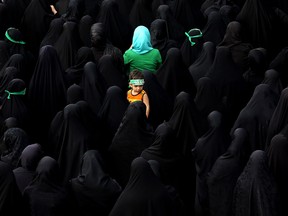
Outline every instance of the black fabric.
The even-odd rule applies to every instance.
[[[136,157],[131,163],[130,175],[128,183],[119,197],[109,215],[110,216],[120,215],[143,216],[159,216],[168,215],[166,216],[176,215],[175,205],[172,201],[166,189],[157,176],[153,172],[149,164],[146,160],[141,157]]]
[[[156,129],[158,125],[162,123],[164,121],[168,121],[172,113],[173,104],[173,100],[172,98],[161,85],[158,80],[155,74],[154,74],[149,71],[145,70],[141,72],[144,74],[145,83],[143,87],[143,88],[146,92],[149,98],[150,111],[148,119],[149,122],[154,129]]]
[[[243,215],[247,216],[247,215],[251,216],[255,215],[270,216],[278,215],[278,201],[279,197],[278,193],[275,179],[270,170],[268,166],[268,158],[265,152],[261,150],[255,150],[251,155],[247,164],[238,179],[234,190],[233,207],[233,211],[232,215],[238,216]]]
[[[100,126],[101,124],[101,144],[102,155],[107,153],[107,151],[118,128],[123,118],[129,103],[126,97],[126,91],[123,91],[120,87],[116,86],[112,86],[107,89],[107,90],[100,109],[98,113],[99,123]]]
[[[261,84],[256,87],[253,95],[250,100],[247,104],[241,111],[231,130],[231,136],[235,129],[239,128],[243,128],[247,131],[248,135],[248,145],[251,153],[258,149],[265,150],[265,146],[267,134],[268,129],[270,120],[273,114],[278,102],[278,95],[274,93],[270,87],[266,84]]]
[[[161,58],[164,60],[169,49],[173,47],[178,47],[178,45],[176,41],[170,39],[170,35],[169,34],[167,21],[163,19],[156,19],[151,23],[150,27],[151,41],[152,47],[158,49],[161,55]]]
[[[202,30],[203,36],[205,42],[209,41],[213,42],[216,46],[222,41],[226,31],[226,26],[219,11],[213,11],[208,14],[207,21],[205,25]]]
[[[204,24],[204,18],[201,13],[200,10],[200,2],[199,0],[191,2],[192,1],[186,0],[176,0],[174,1],[170,1],[168,4],[173,12],[173,14],[175,18],[184,28],[187,31],[192,28],[202,28]]]
[[[61,185],[60,176],[60,172],[59,167],[56,160],[48,156],[44,156],[39,162],[36,171],[36,176],[29,186],[25,188],[23,194],[23,198],[27,206],[29,207],[30,215],[35,216],[42,215],[44,216],[69,215],[73,213],[73,205],[70,204],[69,196],[67,190]]]
[[[193,78],[194,84],[196,85],[198,81],[201,77],[204,77],[209,69],[213,63],[215,55],[216,48],[213,42],[209,41],[205,42],[202,46],[201,52],[195,61],[190,65],[188,69],[190,73],[190,74]]]
[[[104,55],[99,59],[98,64],[98,68],[99,72],[103,77],[106,83],[107,83],[107,87],[113,86],[115,85],[119,87],[124,91],[128,90],[127,89],[128,78],[126,76],[124,72],[124,70],[119,70],[111,55]]]
[[[192,38],[191,40],[195,43],[192,47],[191,41],[190,43],[188,36],[186,36],[184,41],[180,49],[181,51],[182,57],[186,67],[191,67],[189,66],[195,62],[195,61],[200,55],[202,51],[204,41],[202,36],[197,38]],[[191,30],[190,29],[189,34],[187,30],[187,34],[188,34],[191,36],[199,35],[199,30]]]
[[[79,85],[75,84],[71,85],[67,90],[67,104],[71,104],[76,103],[79,101],[84,100],[84,95],[83,90]]]
[[[249,95],[252,95],[256,86],[262,82],[264,78],[264,74],[267,69],[269,64],[267,50],[263,48],[259,47],[251,50],[250,51],[248,55],[249,67],[249,68],[243,75],[244,79],[247,84]]]
[[[103,76],[99,71],[96,64],[92,62],[87,62],[84,67],[84,71],[80,85],[83,89],[84,94],[84,98],[87,102],[91,108],[93,112],[97,115],[101,106],[103,102],[103,99],[105,95],[107,88],[107,84]]]
[[[96,150],[87,150],[82,157],[79,174],[76,178],[71,179],[70,184],[73,196],[75,197],[79,211],[83,216],[94,215],[104,216],[108,214],[111,210],[122,190],[121,186],[113,179],[109,175],[106,170],[106,165],[103,160],[101,154]]]
[[[168,32],[169,38],[176,41],[178,45],[177,47],[180,47],[182,44],[185,38],[185,30],[186,30],[175,18],[171,9],[168,5],[162,4],[164,5],[160,5],[157,10],[156,18],[165,20],[167,25]]]
[[[47,32],[41,42],[40,47],[40,48],[46,45],[50,45],[54,46],[54,45],[58,39],[61,34],[61,33],[63,29],[63,25],[65,22],[66,21],[62,18],[54,18],[50,23],[49,28]]]
[[[142,151],[141,156],[148,161],[154,160],[158,162],[160,167],[159,168],[159,175],[162,182],[166,185],[170,185],[174,187],[178,192],[180,187],[181,181],[181,177],[183,174],[179,168],[183,165],[184,162],[179,153],[174,149],[177,149],[177,145],[175,132],[172,129],[165,121],[157,127],[155,131],[155,137],[154,141],[151,146]]]
[[[161,85],[173,99],[182,91],[186,91],[186,92],[191,94],[194,97],[196,93],[196,88],[194,84],[193,78],[191,77],[187,68],[185,65],[179,48],[170,48],[167,53],[167,54],[166,58],[162,64],[158,69],[156,72],[156,75],[158,80]]]
[[[287,23],[283,22],[276,14],[273,6],[273,2],[265,0],[247,0],[239,13],[235,19],[240,22],[245,30],[247,40],[255,47],[262,47],[266,48],[269,52],[269,56],[273,58],[280,50],[283,45],[281,44],[287,44],[287,38],[282,38],[281,33],[282,29],[287,27]],[[286,32],[282,34],[287,35]],[[252,23],[251,20],[255,20]],[[273,41],[273,43],[270,42]]]
[[[243,42],[243,38],[242,33],[243,35],[243,29],[240,23],[236,21],[232,21],[227,25],[226,32],[223,39],[218,45],[218,46],[222,46],[229,47],[232,55],[232,57],[235,63],[241,67],[243,74],[249,67],[249,60],[248,55],[251,49],[253,48],[251,44]]]
[[[287,172],[285,172],[287,164],[287,131],[287,126],[280,131],[282,132],[280,132],[273,137],[267,150],[267,154],[269,159],[268,164],[269,162],[269,167],[275,178],[277,184],[280,197],[280,201],[279,202],[280,206],[280,210],[279,215],[283,216],[287,215],[288,211],[286,201],[288,192],[287,181],[288,177]]]
[[[26,131],[29,129],[30,113],[27,102],[27,96],[25,95],[10,95],[10,98],[8,98],[8,94],[6,93],[5,97],[3,99],[1,111],[1,113],[4,119],[6,119],[10,117],[15,117],[19,123],[19,127],[20,127]],[[12,79],[9,83],[6,89],[8,91],[13,93],[14,92],[20,92],[25,90],[26,89],[26,85],[23,80],[19,79],[15,78],[17,79]]]
[[[275,57],[271,62],[268,67],[277,70],[280,74],[281,80],[284,86],[287,86],[288,82],[288,77],[286,72],[288,68],[287,60],[288,58],[288,47],[284,47]]]
[[[280,74],[276,70],[272,69],[267,69],[269,70],[266,70],[264,78],[262,82],[262,83],[266,84],[270,85],[269,86],[275,93],[277,95],[280,97],[280,95],[283,89],[283,86],[280,78]]]
[[[287,113],[288,101],[287,99],[288,95],[288,88],[284,88],[281,93],[280,98],[276,107],[270,120],[270,121],[267,133],[266,144],[266,149],[270,144],[270,142],[273,137],[277,134],[287,125],[288,119]]]
[[[59,157],[55,158],[58,162],[63,180],[64,184],[68,183],[70,179],[75,177],[79,174],[81,158],[85,152],[95,146],[95,141],[91,132],[88,128],[88,121],[83,116],[83,114],[89,115],[86,113],[82,113],[82,111],[78,103],[74,104],[69,104],[64,108],[63,113],[63,121],[58,130],[60,130],[58,143],[56,145],[56,152],[58,152],[58,156]]]
[[[94,23],[91,27],[91,37],[92,49],[96,63],[102,56],[107,54],[112,56],[115,63],[116,63],[117,67],[119,70],[123,70],[124,64],[123,54],[122,53],[120,49],[113,45],[109,41],[107,37],[107,33],[105,31],[105,27],[102,23],[96,22],[98,23]]]
[[[190,215],[194,213],[194,209],[191,203],[194,203],[195,195],[195,190],[196,172],[194,164],[194,160],[191,153],[192,148],[194,147],[199,137],[200,137],[206,132],[207,128],[206,120],[200,115],[199,111],[196,106],[191,95],[185,92],[180,92],[175,99],[173,111],[172,115],[168,122],[174,131],[176,135],[177,150],[176,148],[174,152],[178,152],[182,156],[184,161],[183,166],[179,167],[183,175],[181,184],[179,189],[179,193],[183,201],[186,214]]]
[[[26,146],[30,144],[30,141],[28,136],[25,131],[20,128],[10,128],[4,133],[3,138],[3,144],[6,150],[2,152],[1,157],[1,161],[2,161],[10,165],[13,169],[17,167],[20,156],[23,150]]]
[[[0,97],[2,97],[6,94],[5,91],[6,90],[8,85],[11,80],[18,77],[19,75],[17,68],[13,66],[10,66],[6,67],[4,71],[3,76],[0,81]]]
[[[25,65],[24,60],[24,58],[22,54],[14,54],[12,55],[11,55],[9,59],[8,59],[0,72],[0,80],[2,80],[5,73],[6,68],[9,67],[15,67],[18,71],[18,77],[23,79],[24,78],[25,78],[27,74]]]
[[[0,40],[0,72],[2,68],[8,60],[10,56],[9,48],[8,43],[2,40]]]
[[[223,104],[218,100],[216,87],[212,81],[209,77],[203,77],[198,80],[197,85],[197,91],[196,95],[194,99],[196,106],[202,115],[203,117],[207,117],[209,113],[215,110],[222,112],[223,110]]]
[[[215,57],[212,65],[206,75],[213,81],[217,89],[218,99],[223,100],[224,96],[224,102],[226,107],[225,113],[222,113],[227,116],[227,122],[229,128],[234,122],[237,117],[240,110],[244,107],[247,102],[247,95],[245,83],[243,76],[242,78],[241,69],[234,62],[229,48],[221,46],[216,49]]]
[[[34,144],[30,144],[24,148],[21,154],[19,162],[18,167],[13,170],[13,171],[16,181],[18,187],[20,192],[23,193],[24,189],[31,183],[35,176],[35,173],[38,163],[44,155],[44,153],[42,149],[40,144],[36,143]]]
[[[213,166],[208,173],[207,178],[207,182],[209,201],[208,199],[209,207],[209,214],[212,216],[232,216],[232,210],[233,192],[238,178],[242,172],[247,161],[247,152],[245,152],[246,140],[248,135],[245,129],[241,128],[237,128],[233,133],[232,140],[229,147],[225,153],[218,157]]]
[[[41,144],[45,145],[44,143],[47,136],[47,132],[51,121],[55,114],[65,106],[66,102],[66,87],[64,81],[63,75],[63,71],[58,57],[57,52],[51,45],[47,45],[41,48],[34,72],[31,78],[28,89],[28,98],[31,111],[31,131],[33,139],[34,139]],[[46,150],[44,145],[44,151]]]
[[[152,6],[152,0],[135,0],[131,9],[129,16],[129,22],[132,28],[133,31],[137,26],[142,25],[148,28],[148,30],[150,26],[155,17],[153,13]]]
[[[75,57],[75,64],[65,70],[65,79],[67,86],[69,86],[73,84],[77,84],[79,85],[81,83],[84,71],[84,67],[87,62],[94,61],[94,57],[93,53],[91,49],[87,47],[83,47],[79,48]]]
[[[21,195],[21,194],[18,189],[16,184],[12,169],[11,169],[10,165],[7,164],[1,161],[0,162],[0,212],[1,216],[20,215],[29,215],[25,208]]]
[[[82,42],[83,46],[90,47],[91,47],[91,37],[90,32],[91,26],[92,26],[94,21],[90,15],[86,15],[82,17],[79,22],[79,35]]]
[[[196,215],[208,215],[209,209],[209,203],[208,205],[209,196],[207,184],[207,177],[208,173],[211,169],[215,162],[217,158],[225,152],[230,142],[230,138],[224,126],[223,117],[221,113],[217,111],[213,111],[207,116],[209,127],[208,131],[198,139],[192,151],[195,161],[196,173],[197,171],[196,180],[196,187],[195,204],[194,206]]]
[[[99,22],[103,24],[107,37],[112,44],[118,48],[124,53],[124,51],[128,49],[130,46],[131,41],[133,33],[132,28],[129,23],[128,20],[128,14],[126,14],[126,16],[120,14],[118,3],[118,1],[114,0],[103,0],[100,8],[100,12],[98,16],[97,22]],[[142,12],[143,8],[141,8]]]
[[[153,132],[148,127],[147,118],[145,112],[145,104],[141,101],[135,101],[137,102],[130,103],[128,107],[120,125],[116,133],[108,150],[109,172],[113,178],[117,180],[122,187],[126,185],[129,179],[130,167],[132,160],[139,156],[143,150],[152,144],[154,137]]]
[[[51,0],[40,0],[42,1],[35,0],[31,0],[31,1],[25,10],[24,14],[23,15],[21,23],[21,27],[20,29],[24,36],[24,39],[27,44],[28,49],[32,52],[34,56],[37,56],[39,49],[40,44],[43,38],[49,29],[50,23],[53,19],[57,17],[57,15],[53,15],[52,11],[51,10],[50,5],[52,5],[57,1]]]
[[[80,38],[78,30],[78,24],[72,21],[67,21],[63,24],[63,28],[62,31],[54,45],[54,47],[56,50],[63,69],[64,71],[68,68],[74,65],[76,61],[76,58],[77,52],[81,45],[80,42]]]

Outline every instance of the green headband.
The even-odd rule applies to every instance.
[[[26,87],[24,90],[17,92],[10,92],[7,90],[4,91],[7,93],[8,93],[7,99],[11,99],[11,95],[25,95],[26,93]]]
[[[191,46],[194,46],[196,43],[192,41],[193,38],[197,38],[202,37],[202,33],[200,29],[194,28],[188,31],[190,32],[187,33],[186,31],[185,34],[188,38],[191,44]],[[197,35],[190,36],[189,33],[192,31],[197,31],[200,33]]]
[[[144,83],[144,79],[131,79],[129,83],[130,84],[137,85],[141,85],[139,86],[144,85],[145,81]]]
[[[23,44],[27,44],[23,41],[17,41],[13,39],[10,37],[8,31],[11,29],[9,28],[5,33],[6,38],[10,41],[14,43]]]

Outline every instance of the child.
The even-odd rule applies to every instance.
[[[150,108],[149,103],[149,99],[147,93],[143,90],[144,80],[144,76],[141,71],[140,71],[136,69],[132,71],[131,72],[129,75],[129,85],[131,88],[127,93],[127,99],[129,102],[130,103],[136,101],[142,101],[146,106],[146,115],[148,119]]]

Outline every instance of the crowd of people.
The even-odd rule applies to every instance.
[[[0,215],[55,216],[73,215],[128,216],[287,216],[288,172],[288,0],[59,0],[0,0]]]

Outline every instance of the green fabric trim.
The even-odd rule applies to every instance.
[[[10,41],[14,43],[23,44],[27,44],[23,41],[16,41],[9,36],[8,32],[9,28],[5,33],[6,38]]]
[[[130,80],[129,84],[138,85],[142,86],[143,84],[144,86],[145,81],[144,83],[144,79],[134,79]]]
[[[11,99],[11,95],[25,95],[26,93],[26,87],[24,90],[17,92],[10,92],[7,90],[4,91],[7,93],[8,93],[7,99]]]

